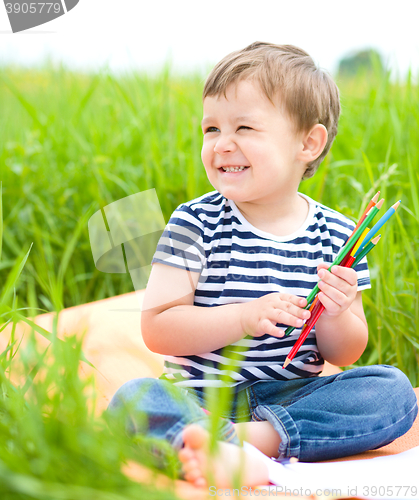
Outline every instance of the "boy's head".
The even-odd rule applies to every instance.
[[[340,108],[338,88],[328,73],[316,67],[310,56],[304,51],[292,45],[278,45],[256,41],[242,50],[231,53],[221,60],[213,69],[207,79],[204,88],[203,97],[226,96],[226,91],[229,86],[242,80],[251,80],[258,83],[266,97],[273,103],[280,103],[295,126],[295,132],[307,132],[315,125],[320,123],[327,129],[328,137],[326,144],[321,154],[313,161],[308,164],[303,178],[308,178],[312,176],[330,149],[336,135]]]

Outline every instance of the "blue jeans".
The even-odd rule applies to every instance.
[[[217,439],[239,444],[232,422],[247,421],[269,421],[282,439],[278,451],[278,458],[296,457],[301,461],[318,461],[342,457],[381,447],[407,432],[413,424],[418,410],[416,397],[408,378],[397,368],[383,365],[356,368],[329,376],[283,381],[260,381],[235,392],[231,407],[223,414],[218,426]],[[126,425],[130,433],[148,433],[152,436],[166,440],[177,450],[183,446],[182,429],[192,422],[208,428],[210,416],[202,409],[206,405],[203,389],[180,389],[163,380],[142,378],[129,381],[117,391],[108,408],[110,415],[126,407]]]

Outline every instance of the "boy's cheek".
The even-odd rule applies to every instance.
[[[205,167],[206,168],[207,168],[206,166],[208,162],[208,154],[206,150],[205,145],[201,150],[201,159]]]

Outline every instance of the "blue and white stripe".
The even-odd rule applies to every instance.
[[[281,292],[304,296],[308,295],[317,282],[317,265],[322,262],[332,263],[342,246],[347,240],[355,225],[350,219],[302,194],[309,204],[309,212],[304,224],[292,234],[285,237],[276,236],[257,229],[246,220],[234,203],[215,191],[179,206],[173,214],[159,243],[152,262],[165,264],[200,273],[194,304],[203,307],[213,307],[226,304],[246,302],[272,292]],[[196,387],[221,385],[221,376],[227,384],[234,386],[242,382],[273,379],[282,380],[316,376],[322,371],[324,362],[317,348],[314,328],[292,362],[286,369],[281,369],[285,359],[301,330],[297,328],[288,338],[278,339],[268,335],[256,338],[248,336],[230,346],[205,354],[190,356],[165,356],[164,377],[181,386]],[[364,258],[356,268],[358,275],[358,290],[370,289],[370,281],[367,263]],[[234,361],[229,357],[234,352]]]

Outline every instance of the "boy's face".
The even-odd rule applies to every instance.
[[[226,197],[236,202],[275,203],[290,197],[291,193],[295,195],[306,167],[297,157],[303,148],[303,134],[296,134],[292,121],[281,109],[280,105],[273,105],[262,92],[257,84],[247,79],[229,86],[226,93],[227,97],[221,96],[206,97],[204,101],[202,127],[204,135],[201,157],[211,184]]]

